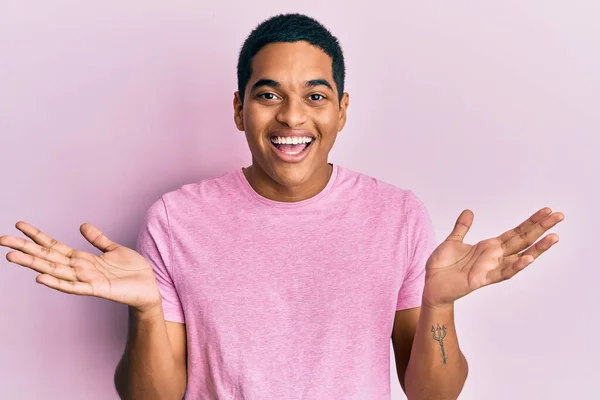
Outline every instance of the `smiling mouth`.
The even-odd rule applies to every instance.
[[[311,146],[315,139],[310,137],[296,138],[298,137],[292,138],[277,137],[275,136],[270,139],[271,144],[279,151],[285,154],[290,155],[296,155],[301,153],[307,150]]]

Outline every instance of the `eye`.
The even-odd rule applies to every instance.
[[[314,93],[315,94],[311,94],[309,97],[311,101],[318,102],[325,99],[325,96],[324,96],[320,94]]]
[[[265,92],[267,93],[262,93],[257,96],[258,98],[266,100],[271,101],[278,99],[278,98],[275,94],[270,92]]]

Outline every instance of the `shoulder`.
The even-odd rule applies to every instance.
[[[353,193],[352,197],[359,201],[364,201],[379,209],[392,208],[396,213],[400,210],[404,214],[420,214],[427,211],[423,202],[411,189],[398,186],[386,181],[344,167],[340,167],[339,177],[340,181],[338,185],[349,192],[347,193]]]
[[[182,185],[176,189],[166,192],[159,198],[153,201],[146,213],[146,218],[155,218],[168,219],[171,215],[182,214],[196,213],[202,210],[210,209],[222,203],[224,199],[232,200],[239,195],[239,183],[238,170],[233,170],[216,177],[203,179],[197,182],[187,183]]]
[[[203,179],[196,182],[185,184],[175,190],[163,194],[162,198],[168,207],[173,206],[185,205],[190,202],[194,203],[199,199],[206,200],[209,198],[213,198],[231,194],[231,191],[239,187],[238,176],[238,170],[233,170],[216,177]]]

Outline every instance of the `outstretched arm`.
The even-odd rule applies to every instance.
[[[558,242],[558,235],[550,234],[538,241],[543,234],[564,219],[563,213],[555,213],[544,207],[518,226],[494,238],[484,240],[474,245],[463,243],[464,238],[473,223],[473,213],[469,210],[462,211],[451,234],[436,248],[427,261],[422,305],[419,311],[414,311],[410,315],[409,310],[397,312],[393,335],[396,360],[404,363],[398,368],[400,372],[406,364],[405,374],[400,378],[409,400],[430,399],[457,399],[464,385],[468,371],[467,362],[459,347],[454,321],[454,301],[482,287],[510,279]],[[411,349],[408,358],[406,348],[411,340]],[[410,326],[414,327],[414,337],[410,336]]]
[[[456,399],[460,393],[465,383],[468,371],[467,361],[460,350],[454,324],[454,306],[434,307],[425,304],[421,307],[396,312],[392,338],[399,380],[409,400],[420,399]]]
[[[130,325],[127,346],[116,373],[115,382],[119,393],[123,399],[182,399],[186,386],[186,365],[185,356],[186,348],[185,325],[168,322],[164,320],[160,295],[151,266],[142,255],[112,241],[91,224],[83,224],[80,231],[86,240],[103,252],[100,256],[87,252],[73,249],[67,245],[56,240],[28,223],[18,222],[15,227],[31,240],[6,235],[0,237],[0,245],[13,249],[6,256],[8,261],[33,270],[38,273],[35,281],[50,288],[72,295],[94,296],[128,305],[130,310]]]

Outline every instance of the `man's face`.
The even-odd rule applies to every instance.
[[[238,92],[234,99],[235,120],[237,127],[245,132],[253,160],[253,168],[260,168],[274,181],[286,187],[296,187],[308,182],[314,173],[327,166],[328,155],[335,141],[337,134],[345,125],[348,96],[345,92],[340,105],[337,88],[333,79],[332,59],[320,49],[305,42],[293,43],[272,43],[261,49],[254,57],[252,63],[252,74],[247,85],[242,108]]]

